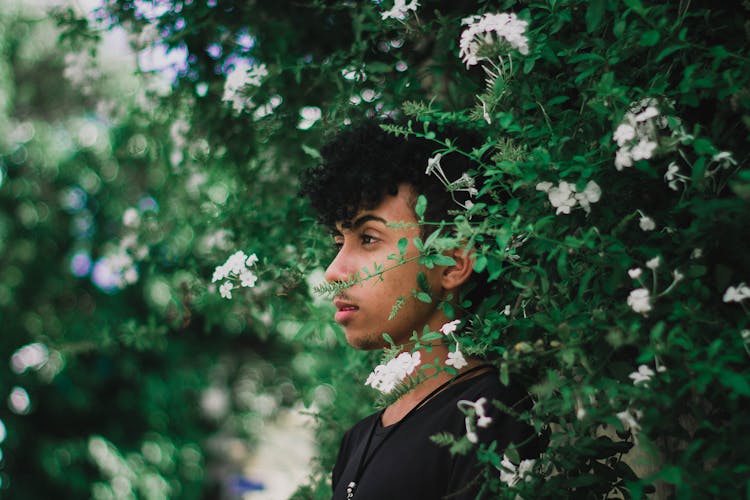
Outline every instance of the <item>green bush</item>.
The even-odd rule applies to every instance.
[[[427,2],[398,14],[385,2],[174,2],[170,10],[146,2],[110,1],[99,12],[97,24],[59,10],[66,39],[80,41],[102,27],[123,27],[138,37],[139,48],[163,45],[187,57],[169,91],[150,96],[156,107],[129,114],[112,128],[112,156],[92,157],[84,151],[66,164],[86,164],[103,179],[96,216],[110,232],[91,240],[96,253],[131,232],[149,254],[138,263],[139,279],[111,297],[89,288],[100,320],[83,324],[77,314],[63,315],[57,301],[75,286],[59,269],[39,276],[65,276],[56,286],[21,285],[18,276],[40,269],[31,262],[5,267],[30,245],[49,255],[73,245],[65,234],[22,234],[30,212],[18,193],[36,201],[44,172],[18,174],[18,149],[3,150],[3,225],[4,234],[2,287],[3,318],[20,318],[23,310],[54,311],[60,333],[53,339],[25,326],[27,342],[43,340],[72,359],[88,359],[73,349],[83,335],[98,364],[112,352],[140,357],[145,350],[167,367],[207,345],[213,347],[193,374],[196,391],[211,385],[210,358],[240,341],[285,369],[297,392],[280,404],[300,398],[318,411],[320,451],[317,470],[297,497],[329,498],[328,475],[343,431],[371,408],[374,395],[361,384],[377,358],[347,349],[325,306],[310,296],[306,275],[315,275],[331,255],[324,232],[315,226],[296,194],[299,172],[316,161],[318,146],[343,123],[364,116],[395,114],[409,124],[391,131],[434,139],[436,155],[467,154],[475,160],[473,205],[457,204],[451,230],[476,244],[478,271],[486,272],[495,290],[459,338],[463,352],[486,356],[498,365],[502,379],[517,377],[529,386],[536,405],[518,417],[550,432],[550,446],[535,464],[519,464],[514,450],[470,449],[490,465],[485,488],[500,498],[641,497],[649,492],[681,498],[742,497],[748,490],[749,423],[743,412],[750,396],[749,254],[750,27],[747,2],[507,1],[473,3]],[[234,289],[232,300],[222,299],[210,273],[237,249],[258,255],[256,286]],[[460,152],[442,131],[447,124],[470,128],[486,138],[483,148]],[[103,424],[97,435],[129,453],[157,426],[148,420],[126,440]],[[160,210],[141,210],[141,225],[129,229],[120,222],[125,210],[150,195]],[[39,474],[86,490],[96,473],[83,467],[64,478],[47,469]],[[172,441],[199,445],[204,428],[174,429],[167,419]],[[111,157],[135,180],[106,181]],[[77,433],[69,452],[84,458],[88,434]],[[187,491],[185,479],[164,470],[176,495]],[[469,17],[514,12],[512,33],[494,17]],[[69,387],[79,387],[71,361],[55,381],[71,379]],[[48,383],[39,389],[52,401],[64,389]],[[8,428],[26,426],[23,416],[1,417]],[[9,438],[4,445],[8,459],[24,447]],[[135,378],[136,400],[150,383]],[[23,343],[2,342],[6,356]],[[61,443],[49,438],[47,450],[60,450]],[[56,180],[56,191],[74,182]],[[126,374],[126,360],[112,371]],[[28,464],[44,452],[33,451]]]

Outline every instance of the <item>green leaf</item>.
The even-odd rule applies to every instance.
[[[600,25],[606,9],[607,0],[590,0],[588,3],[588,7],[585,16],[586,28],[588,33],[593,33]]]
[[[640,40],[640,45],[647,47],[651,47],[657,44],[661,36],[657,30],[649,30],[642,33]]]
[[[382,336],[388,343],[392,349],[396,345],[391,336],[387,333],[383,333]]]
[[[487,257],[484,255],[479,255],[476,259],[474,263],[474,271],[480,273],[486,268],[487,264]]]
[[[432,302],[430,295],[424,292],[417,292],[416,294],[416,298],[420,301],[424,303],[428,303],[428,304]]]
[[[406,238],[400,238],[397,244],[399,255],[403,258],[407,249],[408,245],[408,239]]]
[[[433,332],[431,331],[422,335],[420,340],[423,342],[429,342],[443,338],[443,334],[439,332]]]
[[[737,373],[723,369],[719,374],[719,379],[721,383],[735,392],[743,396],[750,397],[750,383],[748,375]]]
[[[438,254],[434,256],[433,261],[435,265],[444,266],[451,266],[456,264],[456,260],[451,257],[443,254]]]
[[[630,8],[636,12],[640,14],[642,14],[644,10],[644,8],[640,0],[624,0],[624,3]]]
[[[311,147],[304,144],[302,144],[301,147],[302,149],[307,155],[316,160],[322,160],[322,157],[320,153],[317,149]]]
[[[427,198],[423,195],[419,195],[415,205],[415,212],[417,216],[420,221],[424,220],[424,215],[427,205]]]
[[[517,198],[513,198],[509,200],[508,201],[505,205],[506,210],[509,216],[511,216],[515,215],[520,206],[520,200]]]
[[[674,45],[664,48],[658,55],[654,61],[659,62],[663,59],[675,52],[684,49],[686,45]]]

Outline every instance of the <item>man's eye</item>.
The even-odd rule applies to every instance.
[[[336,251],[340,250],[343,246],[343,242],[341,241],[333,241],[332,244],[333,249],[337,250]]]
[[[361,240],[362,244],[366,245],[375,243],[377,240],[376,238],[366,234],[362,234],[364,235],[361,235]]]

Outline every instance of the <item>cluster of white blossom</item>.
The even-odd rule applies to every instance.
[[[386,363],[377,365],[364,383],[385,394],[392,392],[394,388],[413,372],[421,364],[421,357],[420,352],[411,353],[403,352]]]
[[[578,192],[575,184],[562,181],[556,186],[550,182],[541,182],[536,185],[536,190],[547,193],[550,203],[557,209],[556,214],[569,214],[572,208],[579,204],[583,208],[586,213],[590,213],[590,204],[598,202],[601,197],[601,189],[596,182],[592,181],[588,182],[583,191]]]
[[[407,3],[406,0],[395,0],[394,5],[390,10],[382,12],[381,17],[384,20],[390,18],[400,20],[404,20],[410,10],[416,12],[417,8],[419,4],[417,0],[411,0]]]
[[[656,224],[653,218],[649,217],[639,210],[641,216],[639,220],[639,226],[641,230],[646,231],[652,231],[656,229]]]
[[[513,486],[526,476],[526,474],[532,470],[536,462],[534,459],[529,459],[521,460],[518,466],[514,465],[505,454],[501,462],[501,467],[497,467],[500,472],[500,480],[509,486]]]
[[[627,304],[636,312],[645,315],[652,310],[651,297],[649,290],[645,288],[638,288],[631,291],[627,299]]]
[[[667,182],[669,188],[676,191],[679,190],[679,184],[686,184],[690,177],[680,174],[679,166],[675,162],[671,162],[668,166],[665,174],[664,175],[664,181]]]
[[[640,364],[638,370],[630,374],[629,378],[633,380],[634,385],[642,384],[646,385],[653,377],[655,373],[650,367],[644,364]],[[656,372],[662,373],[666,371],[666,367],[657,363]]]
[[[729,302],[741,302],[746,299],[750,298],[750,288],[743,281],[737,285],[728,287],[723,296],[723,301],[728,303]]]
[[[225,263],[215,268],[212,279],[212,283],[222,280],[226,280],[219,288],[221,296],[227,299],[231,299],[234,286],[233,280],[239,280],[242,287],[254,287],[258,277],[249,269],[259,260],[255,253],[248,256],[242,251],[237,251],[229,257]]]
[[[451,335],[456,344],[455,351],[447,353],[446,366],[451,366],[457,370],[459,370],[468,364],[460,350],[460,346],[454,335],[461,320],[453,320],[453,321],[446,323],[440,328],[440,332],[447,336]]]
[[[188,145],[187,135],[190,129],[190,123],[184,119],[179,119],[174,121],[170,128],[169,134],[172,141],[172,149],[170,155],[170,163],[174,168],[181,164],[184,158],[184,151]]]
[[[148,254],[148,248],[144,245],[139,245],[136,230],[140,223],[140,214],[135,208],[128,208],[123,215],[123,225],[131,231],[121,238],[115,251],[107,254],[95,264],[92,276],[92,280],[103,290],[109,290],[122,289],[137,282],[139,277],[137,262],[143,260]]]
[[[122,289],[137,282],[139,278],[137,264],[148,256],[148,247],[139,243],[137,231],[141,224],[141,213],[136,207],[129,207],[123,212],[122,223],[126,231],[120,240],[115,251],[104,256],[95,266],[93,279],[102,289]]]
[[[491,424],[492,418],[486,414],[486,411],[484,406],[487,401],[486,397],[481,397],[475,401],[459,400],[457,403],[458,408],[466,414],[465,420],[466,436],[471,443],[478,443],[478,438],[476,431],[476,427],[486,428]],[[476,422],[473,421],[476,416]]]
[[[630,278],[639,281],[643,286],[635,289],[631,291],[627,299],[627,304],[636,312],[645,315],[652,310],[653,299],[650,291],[645,286],[642,280],[643,272],[640,267],[635,267],[627,271]],[[672,270],[672,283],[657,296],[662,296],[668,293],[680,282],[685,278],[684,274],[677,269]],[[654,283],[656,283],[656,273],[661,264],[661,258],[656,256],[646,262],[646,267],[651,269],[654,279]]]
[[[322,116],[322,112],[320,108],[315,106],[308,106],[301,108],[299,112],[300,118],[297,128],[301,130],[307,130],[311,128],[316,122],[320,120]]]
[[[475,187],[474,179],[466,173],[454,181],[450,181],[445,174],[440,163],[442,158],[442,154],[438,153],[428,160],[427,167],[425,171],[426,175],[434,174],[437,179],[441,182],[456,203],[463,208],[467,210],[473,207],[474,203],[470,200],[463,202],[458,201],[455,197],[455,193],[462,192],[467,193],[470,198],[477,195],[478,191]]]
[[[639,421],[642,418],[643,414],[641,410],[633,409],[629,409],[615,414],[622,424],[625,430],[629,430],[632,432],[635,442],[638,443],[637,435],[641,428]]]
[[[660,113],[657,107],[657,101],[652,98],[647,98],[635,104],[625,115],[622,122],[618,126],[613,135],[613,139],[617,144],[619,148],[616,154],[614,163],[617,170],[621,172],[622,168],[631,167],[635,161],[650,159],[658,146],[658,129],[668,126],[666,120]]]
[[[467,67],[477,64],[481,57],[478,53],[482,46],[492,44],[499,41],[508,44],[525,56],[529,52],[528,39],[525,33],[528,25],[527,21],[519,20],[515,13],[500,13],[496,14],[486,13],[488,14],[470,16],[463,19],[461,24],[466,26],[460,37],[460,50],[459,55]]]
[[[46,364],[49,359],[49,349],[43,343],[35,342],[24,346],[16,350],[11,357],[11,369],[17,374],[21,374],[30,369],[37,370]]]
[[[63,71],[63,75],[73,86],[78,88],[84,95],[89,95],[93,92],[94,84],[102,77],[102,73],[97,67],[95,61],[87,51],[65,53],[64,60],[65,67]]]
[[[137,282],[139,278],[138,270],[136,264],[131,255],[124,253],[115,253],[107,257],[102,261],[109,272],[115,279],[115,283],[118,288],[124,288]]]
[[[231,103],[233,108],[238,112],[252,106],[251,100],[241,94],[246,86],[253,86],[258,87],[262,84],[262,80],[269,74],[265,64],[251,64],[244,60],[238,60],[235,64],[234,69],[227,76],[225,82],[222,100]]]

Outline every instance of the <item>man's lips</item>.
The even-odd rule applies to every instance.
[[[334,318],[336,322],[341,323],[345,322],[353,316],[359,309],[359,307],[353,303],[346,300],[339,298],[335,298],[333,303],[337,310]]]

